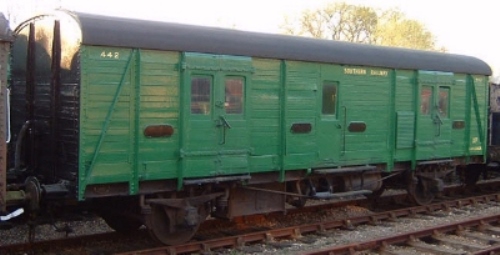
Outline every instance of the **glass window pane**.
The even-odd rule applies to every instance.
[[[226,114],[239,114],[243,113],[244,93],[244,82],[242,78],[237,78],[233,77],[231,78],[227,78],[225,82],[225,101],[224,106]]]
[[[191,114],[199,114],[206,115],[210,114],[210,110],[211,106],[210,102],[211,88],[211,79],[208,77],[193,77],[191,81]]]
[[[337,84],[335,83],[327,83],[323,84],[322,105],[322,114],[329,115],[335,115],[336,113],[337,89]]]
[[[422,115],[429,115],[431,110],[432,92],[432,88],[428,86],[423,86],[421,92],[421,102],[420,111]]]
[[[440,87],[439,94],[439,113],[441,117],[448,117],[449,109],[449,88],[444,87]]]

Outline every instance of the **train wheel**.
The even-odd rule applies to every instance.
[[[136,197],[127,197],[129,198],[116,199],[118,198],[103,199],[95,202],[94,206],[97,213],[107,224],[110,227],[114,230],[118,232],[123,232],[125,233],[139,229],[140,227],[144,225],[144,220],[141,214],[141,209],[139,205],[139,202]]]
[[[197,231],[202,221],[204,221],[208,214],[206,209],[203,205],[197,208],[189,207],[182,209],[174,209],[166,206],[151,204],[151,213],[146,216],[146,224],[150,234],[153,238],[162,243],[168,245],[178,245],[189,241]],[[194,209],[197,213],[192,213]]]
[[[139,217],[135,217],[131,215],[129,215],[125,213],[112,213],[104,212],[106,213],[101,213],[100,216],[102,217],[109,227],[118,232],[125,233],[138,230],[144,223]]]
[[[429,204],[434,200],[435,196],[435,195],[430,186],[428,182],[426,182],[424,178],[420,177],[415,178],[415,176],[410,182],[408,186],[408,193],[413,202],[414,202],[419,205],[425,205]]]

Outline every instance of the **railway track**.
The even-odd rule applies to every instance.
[[[282,213],[265,215],[249,216],[235,222],[245,222],[243,227],[239,225],[235,231],[222,231],[222,235],[204,231],[227,227],[227,222],[214,220],[206,222],[200,229],[200,234],[196,237],[204,241],[194,242],[179,246],[162,247],[146,250],[141,250],[141,246],[118,249],[117,253],[124,250],[137,250],[132,252],[126,252],[120,254],[179,254],[214,250],[224,248],[237,249],[255,243],[273,243],[277,240],[288,239],[292,240],[307,235],[324,233],[334,229],[349,229],[362,224],[375,224],[382,221],[393,220],[403,217],[421,214],[427,214],[441,210],[450,210],[450,208],[459,208],[470,205],[483,204],[500,201],[500,194],[492,194],[470,198],[464,198],[457,200],[446,200],[427,206],[406,208],[404,193],[395,193],[381,197],[378,201],[381,205],[388,206],[399,200],[396,211],[394,210],[338,220],[321,222],[310,224],[302,224],[291,227],[281,227],[276,225],[255,230],[247,226],[258,225],[258,221],[272,221],[272,218],[284,218]],[[101,240],[111,240],[111,242],[132,242],[126,236],[113,232],[96,235],[71,237],[57,240],[50,240],[30,243],[26,244],[0,245],[0,254],[23,254],[23,251],[43,251],[55,247],[76,247],[80,245],[88,245]],[[332,204],[320,204],[304,208],[289,210],[287,216],[292,218],[294,214],[308,215],[316,212],[325,211],[332,208]],[[350,205],[361,205],[365,206],[370,203],[367,199],[356,199],[347,201],[336,201],[335,207]],[[497,190],[498,183],[485,183],[481,185],[481,190]],[[140,231],[133,235],[138,239],[147,240],[148,238],[146,231]],[[461,192],[459,187],[448,189],[446,195],[454,194]],[[148,243],[146,247],[154,247],[158,244]],[[106,252],[102,254],[112,254]]]
[[[83,246],[87,243],[92,243],[97,242],[101,240],[106,240],[111,242],[116,241],[123,241],[125,235],[115,232],[107,232],[103,233],[81,236],[75,236],[59,239],[46,240],[38,241],[30,243],[18,243],[6,245],[0,245],[0,255],[15,254],[23,254],[30,253],[34,254],[43,252],[48,250],[54,247],[64,247],[67,249],[71,249],[72,247],[76,247]]]
[[[479,217],[465,221],[447,224],[426,228],[421,230],[404,233],[347,245],[326,248],[319,250],[304,253],[304,255],[321,255],[344,254],[356,254],[356,252],[372,252],[369,254],[415,254],[412,252],[425,252],[433,254],[472,254],[476,255],[485,254],[498,254],[494,252],[500,252],[500,221],[500,215]]]
[[[438,211],[449,210],[452,208],[461,208],[465,206],[500,202],[500,194],[495,194],[456,200],[454,201],[445,201],[426,206],[420,206],[371,214],[372,215],[360,216],[347,219],[288,227],[256,232],[221,238],[189,243],[176,246],[168,246],[122,253],[118,255],[168,255],[196,253],[209,253],[221,249],[229,249],[245,250],[244,247],[250,244],[254,244],[259,242],[272,243],[278,240],[296,240],[308,235],[324,235],[333,230],[338,229],[352,229],[359,225],[368,224],[376,225],[383,221],[396,221],[401,218],[410,216],[413,217],[419,214],[431,214]],[[339,251],[336,251],[337,247],[333,246],[330,251],[327,249],[315,251],[318,254],[346,254],[358,250],[371,249],[370,245],[374,246],[378,244],[382,245],[385,242],[377,240],[370,240],[365,243],[357,243],[350,245],[341,246]],[[500,215],[496,215],[483,218],[487,222],[496,222],[495,219],[500,219]],[[389,240],[399,240],[399,235],[391,236]],[[469,222],[482,222],[479,218]],[[447,229],[446,227],[436,228],[442,231]],[[468,228],[469,224],[461,225]],[[417,234],[417,238],[424,234]],[[412,236],[404,234],[402,236]],[[433,234],[432,230],[428,233]],[[413,233],[421,233],[417,231]]]

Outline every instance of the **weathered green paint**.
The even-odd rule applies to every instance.
[[[250,58],[242,57],[220,56],[214,55],[185,53],[182,65],[184,82],[183,87],[191,88],[191,79],[198,77],[204,77],[210,80],[210,101],[208,107],[208,114],[191,114],[191,103],[184,104],[183,115],[187,120],[185,129],[186,135],[180,151],[181,160],[185,161],[182,174],[184,178],[203,177],[248,173],[250,169],[249,156],[252,151],[250,147],[250,133],[248,125],[248,118],[252,110],[248,102],[250,87],[252,86],[251,75],[254,69]],[[225,96],[225,80],[229,77],[237,77],[244,80],[244,105],[242,114],[227,114],[224,107],[227,102]],[[191,102],[191,89],[185,89],[183,94],[184,102]]]
[[[453,104],[453,108],[451,114],[451,121],[462,121],[467,125],[463,128],[459,129],[452,129],[451,136],[453,144],[451,152],[451,156],[465,156],[467,149],[466,143],[468,139],[465,137],[470,137],[466,134],[466,130],[469,130],[468,125],[471,119],[467,120],[469,114],[467,109],[470,109],[470,103],[467,96],[468,91],[467,84],[467,76],[462,74],[458,75],[456,73],[452,92]]]
[[[282,143],[281,130],[282,116],[280,110],[283,102],[281,94],[284,90],[282,79],[281,66],[283,62],[279,60],[259,59],[253,59],[253,65],[255,70],[252,77],[252,84],[248,101],[251,107],[251,111],[248,118],[251,137],[250,142],[250,147],[252,150],[250,157],[250,173],[261,172],[280,171],[281,165],[281,141]],[[284,171],[279,173],[284,178]]]
[[[181,132],[179,127],[180,123],[179,118],[180,97],[179,52],[141,51],[140,100],[139,121],[140,119],[138,166],[141,170],[138,178],[142,181],[153,180],[172,179],[177,178],[179,142]],[[143,129],[149,125],[156,125],[159,124],[167,124],[173,126],[174,130],[174,134],[170,137],[154,138],[144,136]]]
[[[178,144],[179,94],[178,53],[136,50],[136,54],[130,54],[130,50],[115,48],[91,47],[82,47],[82,70],[80,136],[80,145],[79,198],[82,199],[87,185],[95,184],[124,182],[129,184],[129,193],[133,194],[137,193],[140,181],[177,178]],[[173,126],[175,130],[173,137],[155,138],[150,138],[143,135],[144,128],[153,124],[168,124]],[[101,57],[101,52],[117,52],[118,58]],[[131,64],[122,83],[117,83],[123,75],[127,64]],[[107,126],[105,136],[101,131],[105,125]],[[92,171],[88,171],[93,162]],[[93,160],[97,151],[99,155]],[[122,84],[120,90],[118,84]],[[114,100],[118,93],[118,99]],[[108,116],[109,111],[113,113]]]
[[[281,61],[280,68],[280,105],[279,103],[280,111],[280,123],[279,127],[282,132],[280,132],[280,173],[280,181],[283,181],[285,177],[285,157],[287,153],[286,141],[287,133],[282,131],[286,129],[287,111],[282,110],[287,108],[287,101],[286,99],[288,95],[286,87],[287,79],[287,61]]]
[[[103,127],[101,129],[101,134],[97,143],[96,149],[94,150],[94,154],[89,168],[87,172],[86,176],[91,176],[93,169],[95,165],[105,137],[106,137],[113,112],[117,103],[122,90],[124,86],[125,78],[129,71],[135,51],[132,51],[128,60],[124,71],[121,79],[118,85],[118,87],[113,97],[113,100],[110,106],[106,115]]]
[[[489,98],[488,93],[488,89],[484,89],[486,87],[484,79],[479,77],[473,77],[473,75],[470,79],[470,87],[472,102],[475,118],[476,129],[477,129],[478,140],[480,140],[475,143],[481,146],[479,150],[471,148],[476,151],[478,151],[480,155],[483,155],[485,161],[486,159],[486,138],[485,136],[486,132],[486,128],[483,124],[486,115],[488,114],[484,110],[488,106],[481,108],[480,101],[485,102]],[[483,91],[485,91],[483,95],[476,93],[477,88],[483,88]],[[479,96],[481,96],[483,100],[479,100]],[[480,110],[483,109],[483,111]]]
[[[449,73],[420,71],[418,75],[418,87],[419,107],[421,102],[420,96],[424,89],[431,92],[429,96],[429,105],[428,114],[422,114],[421,109],[417,109],[417,117],[418,121],[416,126],[417,130],[416,137],[416,160],[429,160],[450,157],[452,143],[451,138],[451,122],[449,112],[447,116],[441,116],[438,111],[439,97],[442,89],[448,90],[449,94],[448,102],[453,102],[454,100],[451,95],[453,92],[453,74]],[[454,109],[447,109],[449,111]]]
[[[90,166],[85,170],[84,177],[80,179],[80,183],[79,187],[83,187],[80,190],[80,197],[84,196],[83,192],[86,185],[89,181],[88,179],[92,178],[92,174],[101,151],[104,141],[109,129],[110,122],[119,98],[123,89],[126,80],[126,76],[129,72],[135,51],[136,50],[132,50],[129,55],[126,65],[121,77],[120,81],[114,94],[113,99],[105,117],[103,126],[102,126],[100,135],[95,148],[93,154],[92,158],[90,162]]]
[[[414,157],[415,129],[415,110],[417,107],[415,106],[417,98],[416,97],[415,72],[406,70],[396,70],[394,79],[396,83],[394,92],[395,98],[394,106],[396,117],[396,143],[394,151],[394,161],[397,162],[412,161]]]
[[[470,89],[472,101],[473,111],[474,111],[475,119],[481,144],[482,146],[482,148],[484,148],[483,139],[484,135],[481,127],[480,114],[478,103],[477,95],[475,85],[474,79],[471,79],[470,85]]]
[[[378,68],[367,68],[351,67],[344,67],[344,74],[340,82],[341,87],[339,101],[339,119],[342,125],[341,156],[341,165],[347,165],[358,164],[385,163],[389,157],[389,139],[391,127],[390,125],[391,83],[390,70],[386,70]],[[349,131],[348,126],[354,122],[362,122],[366,123],[366,130],[363,132],[353,132]],[[372,73],[378,74],[382,73],[385,75],[372,75]],[[351,70],[355,70],[353,75]]]
[[[334,168],[352,165],[385,164],[390,172],[396,162],[411,162],[413,169],[420,160],[484,155],[487,111],[487,90],[486,77],[415,70],[392,70],[380,68],[335,65],[296,61],[217,55],[89,46],[81,46],[81,79],[79,185],[79,199],[83,199],[89,184],[128,183],[128,194],[138,194],[141,182],[157,180],[177,180],[177,189],[181,190],[185,179],[272,172],[279,173],[279,181],[285,181],[286,171],[304,170],[312,174],[315,168]],[[434,90],[432,101],[436,106],[439,87],[449,87],[450,101],[449,118],[442,118],[438,129],[434,112],[429,116],[420,116],[420,93],[422,86],[431,86]],[[191,115],[191,77],[206,76],[212,80],[210,115]],[[244,103],[244,115],[226,114],[224,110],[225,98],[225,77],[236,76],[245,80]],[[321,113],[323,86],[325,82],[337,83],[336,114],[327,116]],[[170,125],[175,129],[171,137],[146,137],[143,130],[150,125]],[[310,125],[311,131],[292,132],[291,127],[296,123]],[[464,129],[451,129],[452,123],[458,120],[467,123]],[[350,130],[350,124],[366,124],[366,130]],[[222,130],[223,120],[230,124],[230,129]]]
[[[318,132],[317,136],[318,150],[318,160],[316,164],[317,167],[322,167],[335,166],[340,164],[341,147],[340,145],[343,138],[342,136],[344,127],[343,126],[339,119],[340,114],[339,101],[342,97],[343,87],[344,84],[340,84],[340,80],[342,76],[342,68],[339,66],[325,65],[321,65],[321,70],[320,85],[318,89],[317,108],[321,110],[317,110],[318,119],[317,128]],[[325,115],[321,113],[323,93],[323,87],[327,82],[333,84],[337,84],[337,98],[335,115]]]
[[[468,162],[470,161],[471,151],[470,152],[471,140],[471,131],[472,125],[471,121],[472,117],[471,116],[472,100],[471,95],[472,97],[472,88],[473,84],[472,77],[468,76],[467,75],[466,88],[466,129],[465,134],[466,134],[464,138],[465,140],[465,147],[466,153],[465,151],[466,161]]]
[[[487,128],[485,125],[487,119],[488,97],[489,99],[487,80],[483,77],[468,75],[468,82],[469,96],[468,103],[472,105],[469,109],[469,134],[467,144],[467,148],[470,154],[468,155],[482,155],[485,161],[486,143],[486,136]]]
[[[282,110],[285,117],[284,126],[282,131],[285,135],[285,145],[286,153],[284,156],[284,170],[299,169],[304,169],[310,167],[316,160],[318,148],[316,140],[317,132],[316,128],[317,112],[317,100],[318,82],[320,71],[319,65],[312,63],[305,63],[293,61],[287,61],[286,66],[285,85],[286,95],[283,99],[285,102],[285,106]],[[299,123],[308,124],[312,126],[312,131],[304,133],[293,133],[291,130],[292,125]]]
[[[482,108],[479,104],[479,110],[481,114],[482,112],[482,118],[478,121],[483,124],[482,125],[482,134],[484,134],[482,139],[481,142],[482,147],[481,154],[483,157],[483,161],[486,162],[487,158],[487,151],[488,145],[487,147],[488,141],[489,139],[487,133],[488,135],[489,124],[488,126],[489,120],[490,100],[490,88],[489,79],[486,77],[477,77],[482,81],[483,89],[483,94],[478,97],[477,96],[478,101],[482,101],[483,105]]]
[[[446,116],[442,116],[435,110],[436,121],[440,123],[436,124],[438,130],[434,140],[435,144],[434,157],[439,159],[451,157],[451,152],[453,144],[451,134],[452,124],[450,112],[452,107],[448,107],[448,113]],[[446,73],[438,72],[436,75],[436,93],[435,102],[437,107],[439,104],[440,93],[447,91],[448,93],[448,104],[455,101],[453,97],[454,87],[453,80],[454,82],[454,77],[453,73]]]
[[[396,146],[396,90],[396,70],[390,71],[391,85],[391,97],[389,113],[390,117],[389,116],[390,122],[389,147],[389,151],[388,152],[389,154],[386,171],[392,171],[394,167],[395,152]]]
[[[132,101],[134,102],[134,106],[131,110],[131,116],[134,116],[134,122],[132,127],[132,121],[130,130],[134,130],[134,137],[132,144],[131,142],[132,147],[130,151],[134,151],[133,164],[132,170],[133,168],[132,178],[129,183],[129,194],[136,195],[139,189],[139,176],[140,170],[139,166],[140,154],[139,156],[140,148],[139,142],[140,130],[140,115],[141,93],[141,79],[142,75],[141,68],[141,51],[136,49],[135,54],[135,69],[133,73],[135,74],[135,87],[133,96]]]
[[[396,111],[397,118],[397,122],[396,126],[397,134],[397,141],[394,147],[398,150],[405,149],[413,149],[415,142],[415,111]]]
[[[179,68],[180,85],[182,84],[179,89],[180,97],[180,105],[179,109],[180,113],[180,124],[179,126],[180,130],[185,130],[188,125],[187,121],[188,121],[187,115],[189,110],[187,107],[189,101],[184,95],[189,94],[189,88],[183,84],[187,84],[188,79],[183,73],[184,68]],[[186,160],[179,160],[177,166],[177,189],[180,190],[183,188],[184,172],[186,168]],[[179,142],[179,149],[186,143],[187,139],[188,132],[181,132]],[[185,62],[185,54],[180,54],[180,65]]]

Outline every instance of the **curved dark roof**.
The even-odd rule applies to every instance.
[[[232,55],[250,56],[268,58],[296,60],[367,66],[373,66],[402,69],[412,69],[486,75],[492,75],[491,68],[483,61],[474,57],[453,54],[369,45],[282,35],[259,33],[217,28],[154,21],[138,20],[81,13],[72,13],[80,23],[82,32],[82,44],[133,47],[163,50],[172,50]]]

